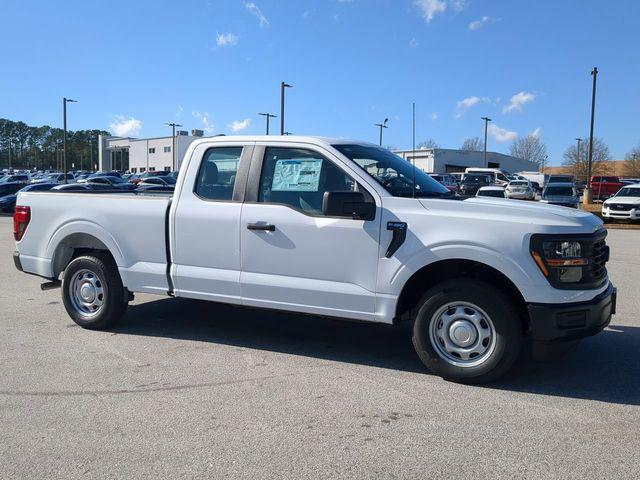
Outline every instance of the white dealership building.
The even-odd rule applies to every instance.
[[[484,153],[481,151],[471,151],[451,149],[436,148],[416,149],[414,158],[414,150],[396,150],[393,152],[410,161],[415,158],[415,163],[417,167],[428,173],[445,173],[464,172],[467,167],[479,167],[498,168],[506,171],[512,173],[523,171],[538,171],[538,165],[532,162],[508,155],[496,152],[487,152],[487,164],[484,163]]]
[[[176,154],[176,165],[174,166],[173,146],[174,142],[172,136],[141,139],[100,135],[98,139],[98,170],[105,171],[113,170],[128,171],[135,173],[143,173],[147,171],[156,171],[163,170],[167,171],[178,170],[189,145],[195,140],[203,136],[203,132],[199,130],[192,130],[191,135],[186,131],[178,131],[175,138]]]

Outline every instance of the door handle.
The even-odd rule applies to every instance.
[[[248,230],[261,231],[271,231],[271,232],[275,231],[275,225],[262,223],[249,223],[247,224],[247,228]]]

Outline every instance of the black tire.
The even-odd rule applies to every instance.
[[[62,299],[67,312],[76,324],[86,329],[99,330],[108,328],[116,324],[125,313],[128,303],[128,293],[123,286],[116,264],[110,256],[102,253],[93,253],[74,258],[65,269],[62,285]],[[88,277],[89,290],[94,289],[89,295],[98,291],[102,293],[88,298],[98,298],[101,304],[93,313],[87,313],[84,308],[89,309],[89,307],[78,306],[79,302],[72,292],[74,279],[84,275]]]
[[[523,342],[523,328],[521,320],[511,300],[499,290],[488,284],[480,281],[467,279],[453,279],[438,285],[426,292],[419,303],[413,326],[413,345],[420,359],[433,373],[447,380],[461,383],[480,384],[492,382],[504,375],[513,365],[519,357]],[[438,331],[438,325],[444,325],[439,319],[446,315],[449,319],[460,311],[453,307],[446,309],[452,305],[462,310],[465,315],[474,308],[467,309],[467,304],[477,308],[482,327],[488,332],[493,332],[486,346],[479,344],[480,333],[473,344],[485,352],[469,359],[457,358],[452,354],[442,352],[447,349],[436,332],[442,333],[444,329]],[[489,324],[484,319],[485,315],[489,317]],[[451,329],[456,321],[451,321]],[[459,365],[465,362],[469,364]]]

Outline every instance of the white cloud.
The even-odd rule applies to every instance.
[[[232,46],[237,45],[238,41],[238,36],[230,32],[229,33],[221,34],[218,33],[216,36],[216,45],[219,47]]]
[[[138,136],[141,130],[142,126],[142,122],[139,120],[132,117],[128,118],[121,115],[118,115],[114,117],[114,119],[109,125],[109,129],[113,135],[121,137],[133,137]]]
[[[176,113],[176,117],[179,118],[180,118],[184,110],[184,108],[180,105],[178,105]]]
[[[443,13],[446,9],[447,5],[444,0],[414,0],[414,5],[418,7],[421,11],[424,19],[427,23],[431,22],[435,15],[439,13]]]
[[[473,31],[477,30],[481,28],[485,25],[492,20],[492,18],[488,16],[484,16],[479,20],[474,21],[470,23],[469,22],[468,28]]]
[[[427,23],[430,23],[437,14],[445,12],[448,8],[454,12],[457,13],[461,12],[466,6],[466,0],[413,0],[413,4],[421,10],[422,16]]]
[[[205,132],[209,134],[213,132],[215,127],[213,123],[210,118],[209,114],[206,112],[202,112],[193,111],[192,116],[200,120],[202,124],[202,128]]]
[[[430,116],[430,119],[433,121],[437,120],[439,117],[439,116],[436,112],[432,112]]]
[[[534,129],[529,135],[533,137],[539,137],[541,132],[541,127],[538,127]]]
[[[516,94],[511,97],[509,105],[505,106],[503,109],[503,114],[509,113],[513,111],[521,111],[524,104],[533,101],[535,98],[535,94],[528,92],[523,91]]]
[[[490,102],[490,98],[486,97],[471,96],[463,99],[457,102],[458,113],[456,114],[456,118],[460,118],[464,114],[466,110],[480,103],[485,103]]]
[[[418,41],[414,38],[412,38],[409,42],[409,47],[411,48],[415,48],[419,45]]]
[[[511,131],[501,128],[494,124],[490,124],[488,127],[488,133],[497,141],[502,143],[515,140],[519,135],[515,132]]]
[[[245,5],[246,8],[249,12],[257,17],[259,22],[260,27],[263,27],[269,25],[268,19],[264,16],[258,6],[253,2],[246,2]]]
[[[238,132],[243,130],[247,128],[250,124],[251,122],[251,118],[247,118],[241,121],[234,121],[230,124],[228,126],[229,129],[234,132]]]

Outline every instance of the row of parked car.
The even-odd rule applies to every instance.
[[[540,202],[574,208],[578,208],[581,194],[587,184],[575,182],[571,175],[547,175],[531,171],[527,177],[522,174],[510,175],[495,169],[469,169],[464,173],[431,174],[432,177],[444,185],[456,195],[469,196],[535,200],[539,198]],[[620,179],[619,177],[594,175],[588,183],[594,198],[604,200],[602,206],[602,215],[604,219],[617,219],[640,220],[640,179]],[[542,182],[542,185],[531,179],[531,175]]]
[[[140,174],[124,174],[118,171],[100,172],[93,173],[78,171],[67,172],[67,180],[65,184],[65,174],[58,172],[0,172],[0,211],[8,213],[13,212],[18,192],[51,190],[74,191],[85,191],[89,190],[98,191],[172,191],[176,182],[177,172],[159,171],[151,171]]]

